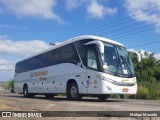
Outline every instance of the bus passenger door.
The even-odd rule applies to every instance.
[[[87,92],[90,94],[98,94],[100,89],[99,83],[100,85],[97,75],[99,67],[98,69],[98,63],[97,61],[98,59],[96,51],[96,45],[88,45],[87,48],[87,70],[86,74],[88,75],[86,75],[87,79],[86,77],[87,82],[87,86],[88,90]]]
[[[82,83],[80,83],[81,87],[81,93],[85,94],[88,93],[88,88],[86,78],[86,70],[87,69],[83,68],[83,72],[80,73],[80,80],[78,80]]]

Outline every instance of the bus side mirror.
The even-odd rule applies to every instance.
[[[138,52],[131,50],[127,50],[129,54],[136,54],[137,56],[138,63],[139,62],[141,62],[141,56]]]

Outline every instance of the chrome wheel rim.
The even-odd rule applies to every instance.
[[[27,89],[25,88],[24,92],[24,96],[27,96]]]
[[[74,97],[76,97],[78,92],[78,90],[76,86],[72,86],[70,92],[71,92],[71,96]]]

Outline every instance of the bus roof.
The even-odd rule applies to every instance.
[[[110,43],[121,46],[125,46],[124,45],[118,42],[105,38],[91,35],[84,35],[82,36],[78,36],[70,39],[59,44],[55,45],[54,45],[50,48],[38,53],[34,54],[31,56],[23,60],[19,61],[20,62],[28,59],[33,57],[44,53],[58,48],[66,45],[80,40],[91,39],[100,40],[101,41]]]

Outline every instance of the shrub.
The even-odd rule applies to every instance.
[[[141,99],[147,99],[148,97],[149,91],[147,87],[143,85],[140,85],[138,88],[138,89],[137,93],[136,98]]]
[[[160,99],[160,82],[156,82],[158,83],[151,83],[149,86],[148,84],[149,92],[149,99]]]
[[[9,84],[10,92],[14,93],[14,82],[12,78],[9,82]]]

